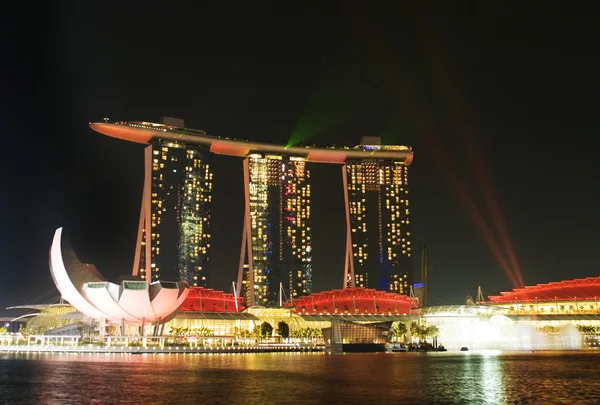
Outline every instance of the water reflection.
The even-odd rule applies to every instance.
[[[521,403],[600,403],[600,392],[595,384],[600,367],[600,352],[558,352],[512,353],[493,351],[465,353],[420,353],[335,355],[282,353],[278,354],[141,355],[105,354],[78,355],[60,354],[0,355],[0,403],[19,404],[143,403],[148,404],[184,404],[198,402],[205,404],[251,404],[255,403],[298,404],[357,404],[380,403],[461,404],[471,403],[488,404]]]
[[[482,356],[482,366],[480,379],[482,383],[482,390],[484,397],[484,402],[492,404],[500,404],[505,402],[504,378],[502,364],[497,352],[495,353],[492,351]]]

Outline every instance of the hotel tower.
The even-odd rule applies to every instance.
[[[344,277],[347,286],[372,288],[403,294],[408,294],[410,282],[409,277],[412,271],[411,257],[410,207],[408,189],[408,163],[404,160],[378,159],[349,159],[343,167],[343,177],[345,194],[347,230],[345,272]],[[399,146],[380,145],[380,137],[364,137],[357,148],[379,150],[394,150],[407,147]]]
[[[187,281],[190,286],[208,287],[210,283],[210,213],[212,182],[212,173],[207,160],[209,153],[205,148],[176,141],[156,139],[151,141],[145,149],[145,171],[141,210],[133,269],[132,274],[150,282],[162,278]],[[184,126],[179,121],[168,117],[162,122]]]
[[[277,303],[280,298],[281,290],[280,285],[285,287],[289,292],[290,298],[294,298],[312,293],[311,233],[310,220],[310,172],[307,167],[305,158],[290,156],[253,154],[244,160],[245,211],[238,281],[244,287],[242,292],[247,302],[261,305]]]

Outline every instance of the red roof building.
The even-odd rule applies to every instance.
[[[241,297],[237,297],[237,307],[235,298],[232,294],[221,291],[200,287],[192,287],[189,292],[181,307],[180,311],[209,312],[241,312],[245,307],[243,306]]]
[[[561,281],[515,289],[509,292],[501,292],[499,296],[489,296],[490,303],[495,304],[523,302],[565,301],[596,301],[600,294],[600,277],[591,277],[591,278],[568,280]]]
[[[340,289],[315,293],[292,300],[292,306],[295,307],[295,312],[299,314],[319,314],[328,313],[332,314],[337,313],[341,314],[345,313],[356,314],[405,314],[410,313],[410,308],[418,308],[418,301],[405,295],[357,287],[353,288]]]

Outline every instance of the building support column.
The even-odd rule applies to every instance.
[[[250,177],[249,158],[245,158],[243,162],[244,180],[245,207],[244,222],[242,241],[242,245],[238,275],[237,295],[239,296],[241,287],[243,283],[244,263],[245,255],[248,259],[248,284],[247,286],[249,299],[248,306],[252,306],[255,305],[255,292],[254,287],[255,281],[253,265],[252,240],[251,233],[250,191]]]
[[[132,276],[138,276],[140,269],[141,249],[144,248],[145,258],[145,280],[150,283],[152,280],[152,270],[151,265],[152,261],[151,252],[151,196],[152,174],[152,145],[145,147],[144,160],[144,182],[140,215],[134,260],[132,272]],[[143,241],[145,232],[145,246],[142,246],[142,239]]]
[[[241,288],[243,284],[244,272],[245,257],[246,253],[247,237],[246,218],[246,214],[244,214],[243,227],[241,247],[240,254],[238,274],[237,281],[235,288],[236,295],[239,296],[241,295]]]
[[[99,337],[102,339],[104,339],[106,334],[106,318],[101,318],[99,321]]]
[[[355,281],[354,262],[352,248],[351,228],[349,196],[347,174],[347,166],[345,163],[342,167],[342,173],[344,194],[346,221],[347,232],[346,233],[346,247],[345,254],[344,277],[343,288],[351,287],[355,287]]]

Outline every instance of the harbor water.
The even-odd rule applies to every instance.
[[[484,351],[479,352],[342,354],[338,355],[319,353],[195,354],[100,354],[0,353],[0,404],[11,404],[278,404],[481,404],[596,404],[600,403],[600,352],[593,350],[572,351],[510,352]]]

